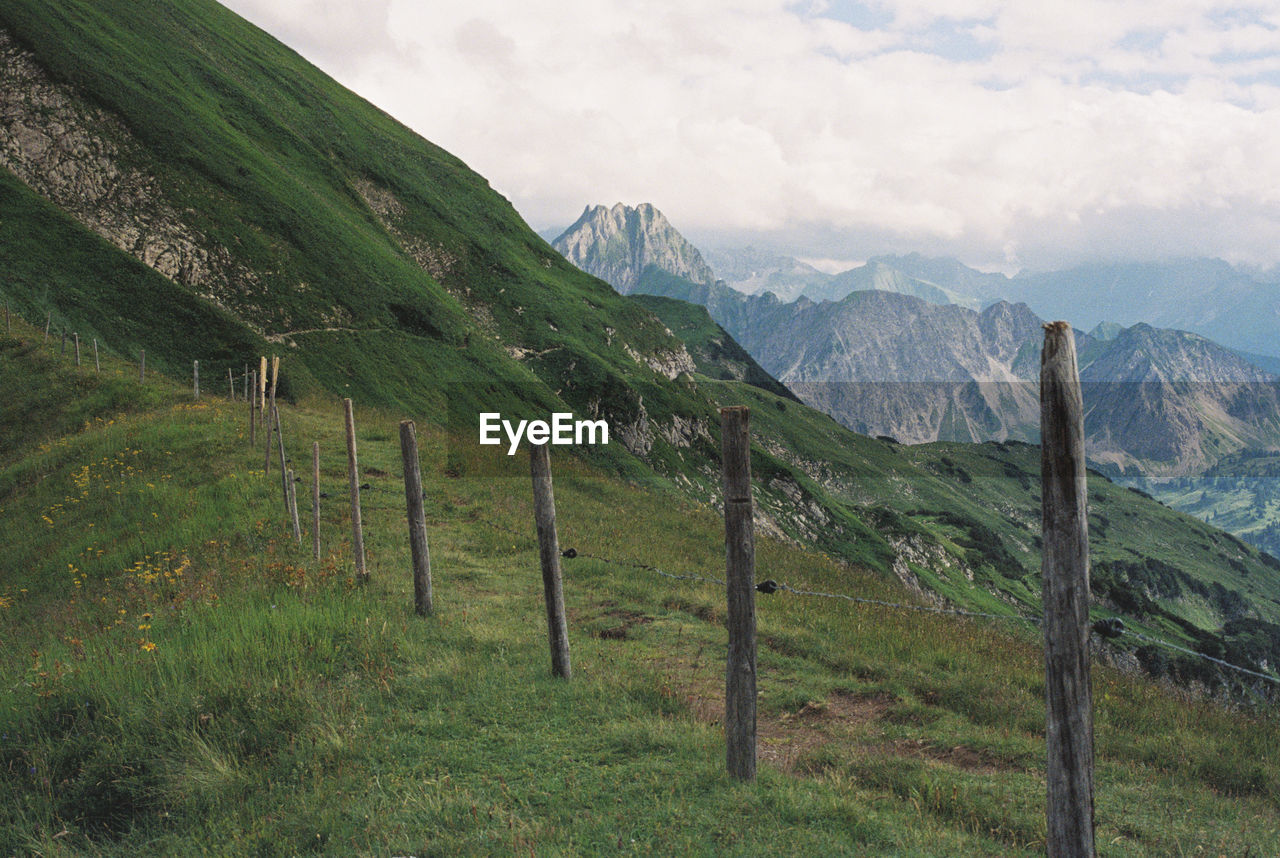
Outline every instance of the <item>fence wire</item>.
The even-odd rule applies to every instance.
[[[1042,621],[1041,617],[971,611],[961,609],[907,604],[837,593],[829,593],[798,588],[786,583],[767,579],[756,584],[757,591],[768,595],[779,591],[801,596],[843,600],[851,603],[924,613],[1027,623],[1038,626]],[[1113,627],[1112,636],[1128,635],[1138,640],[1162,646],[1240,673],[1280,686],[1280,679],[1147,635],[1124,626]],[[641,569],[672,580],[684,580],[726,586],[725,579],[695,574],[680,574],[666,571],[654,565],[632,560],[620,560],[570,548],[562,551],[562,556],[572,559],[580,557],[611,565]],[[491,528],[522,538],[531,538],[533,534],[520,532],[488,520],[477,520]]]

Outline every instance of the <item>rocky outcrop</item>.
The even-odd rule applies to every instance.
[[[250,319],[260,292],[257,276],[234,260],[230,252],[201,233],[167,197],[161,179],[147,169],[148,155],[117,118],[84,102],[72,89],[52,81],[30,54],[0,30],[0,163],[36,192],[69,213],[83,225],[163,275],[209,299]]]
[[[650,266],[695,283],[715,283],[715,276],[697,249],[684,238],[655,207],[646,203],[633,208],[619,203],[610,209],[600,206],[588,206],[578,220],[553,241],[553,246],[577,267],[609,283],[623,295],[634,291],[645,269]]]

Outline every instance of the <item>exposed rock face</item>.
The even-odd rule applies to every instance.
[[[613,285],[620,293],[627,294],[634,291],[645,269],[650,266],[696,283],[715,283],[715,276],[697,249],[675,230],[659,210],[646,203],[633,208],[618,203],[611,210],[601,206],[588,206],[578,220],[553,242],[553,246],[577,267]]]
[[[51,81],[30,55],[0,30],[0,163],[35,191],[68,212],[82,224],[163,275],[232,310],[251,309],[258,290],[256,276],[235,261],[227,249],[208,240],[166,199],[161,181],[142,166],[150,159],[117,118],[84,102],[71,89]]]

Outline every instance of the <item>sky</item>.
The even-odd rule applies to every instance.
[[[539,231],[568,226],[587,205],[652,202],[686,236],[703,247],[751,245],[839,267],[877,254],[915,252],[950,257],[987,270],[1052,269],[1087,261],[1146,260],[1207,256],[1266,270],[1280,265],[1280,2],[1224,3],[1207,0],[799,0],[223,0],[226,4],[484,176]]]

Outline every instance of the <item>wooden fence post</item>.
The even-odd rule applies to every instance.
[[[1089,568],[1087,522],[1087,495],[1082,402],[1074,340],[1069,324],[1060,321],[1046,324],[1040,376],[1042,469],[1043,591],[1046,684],[1047,790],[1048,856],[1094,856],[1093,783],[1093,740],[1089,640]]]
[[[95,371],[100,374],[100,362],[99,358],[98,341],[94,337],[93,341],[95,364]]]
[[[286,504],[288,503],[289,485],[287,474],[287,469],[282,422],[276,405],[273,398],[271,405],[275,430],[278,443],[278,447],[282,485],[282,491]]]
[[[726,676],[725,726],[727,770],[732,779],[752,781],[756,774],[757,706],[757,656],[755,602],[753,512],[751,490],[749,410],[744,405],[720,409],[722,427],[722,469],[725,505],[727,620],[729,639]]]
[[[255,404],[261,413],[265,413],[266,403],[267,373],[267,358],[264,356],[260,356],[260,363],[257,389],[255,393]]]
[[[271,443],[273,427],[273,419],[274,409],[268,409],[264,414],[265,419],[264,428],[266,444],[265,445],[264,468],[264,476],[269,475],[270,463],[272,448]]]
[[[199,360],[193,360],[193,383],[194,399],[198,401],[200,397],[199,382]]]
[[[249,410],[249,435],[251,450],[256,446],[256,385],[257,381],[256,376],[256,370],[251,375],[253,387],[253,391],[252,395],[247,395],[246,398]],[[251,389],[246,386],[246,394]]]
[[[313,442],[312,471],[313,480],[312,484],[313,540],[313,552],[315,560],[319,560],[321,555],[320,522],[320,490],[319,486],[320,470],[319,442]]]
[[[232,402],[236,401],[236,397],[233,370],[228,366],[229,396]]]
[[[44,332],[44,343],[47,344],[50,329],[51,319],[51,311],[47,315],[46,324]]]
[[[432,586],[429,549],[426,530],[421,476],[415,424],[410,419],[400,422],[400,436],[403,461],[407,519],[413,564],[414,598],[415,613],[424,617],[432,611]]]
[[[140,350],[140,383],[145,381],[145,349]]]
[[[343,402],[348,456],[348,467],[352,507],[353,549],[358,583],[366,583],[369,578],[365,563],[363,536],[361,513],[356,441],[352,403],[351,398],[345,398]]]
[[[78,333],[74,333],[73,336],[74,340],[75,364],[77,367],[81,366],[81,354],[80,343]]]
[[[571,668],[567,631],[552,479],[549,457],[549,444],[530,444],[530,456],[533,491],[535,522],[539,545],[553,674],[564,679],[571,679]]]
[[[295,477],[293,469],[287,469],[286,474],[286,492],[287,508],[295,541],[301,545],[301,534],[299,517],[296,500],[296,492]]]

